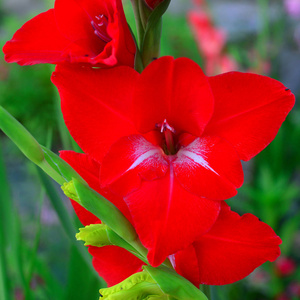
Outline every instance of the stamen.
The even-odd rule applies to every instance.
[[[108,19],[105,15],[102,14],[98,16],[95,16],[96,22],[92,20],[91,23],[92,26],[94,30],[95,35],[97,36],[106,43],[111,41],[111,39],[108,35],[107,33]]]
[[[166,119],[162,122],[164,123],[158,124],[156,124],[160,127],[160,131],[161,133],[168,129],[169,130],[173,133],[175,133],[175,129],[168,124]]]
[[[160,123],[156,124],[156,127],[159,128],[161,133],[165,133],[164,134],[166,145],[166,154],[171,154],[171,155],[176,153],[176,149],[175,145],[174,138],[175,129],[168,124],[166,119],[162,122],[164,123]]]

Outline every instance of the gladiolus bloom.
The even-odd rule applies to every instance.
[[[148,260],[154,266],[159,265],[169,255],[188,246],[212,227],[218,216],[222,200],[232,197],[237,193],[236,189],[242,185],[243,174],[240,160],[249,160],[268,145],[275,136],[286,116],[294,104],[294,95],[276,80],[257,75],[234,72],[212,77],[206,77],[198,65],[185,57],[175,60],[171,57],[163,57],[153,62],[140,74],[131,68],[123,67],[104,70],[58,66],[52,78],[60,93],[62,101],[62,109],[66,123],[72,135],[84,151],[101,164],[100,177],[101,185],[122,196],[128,206],[134,225],[142,243],[149,249]]]
[[[82,63],[100,67],[120,65],[124,65],[133,66],[134,62],[135,49],[135,45],[126,21],[122,5],[121,0],[105,0],[101,1],[91,0],[56,0],[54,8],[42,13],[25,23],[14,35],[12,39],[5,44],[3,50],[7,62],[16,62],[21,65],[29,65],[43,63],[50,63],[55,64],[67,62],[68,63]]]

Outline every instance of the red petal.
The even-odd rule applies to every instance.
[[[102,164],[100,177],[101,179],[101,184],[104,186],[111,185],[109,186],[122,195],[126,195],[134,189],[138,188],[142,179],[151,180],[164,176],[170,166],[161,148],[152,144],[140,135],[132,135],[127,137],[122,138],[111,147],[108,153],[104,158]]]
[[[218,215],[220,207],[220,202],[208,200],[196,196],[183,189],[176,179],[172,169],[162,178],[152,181],[144,181],[138,190],[128,195],[125,199],[133,218],[134,225],[141,241],[149,250],[148,259],[150,264],[154,266],[158,266],[165,260],[167,256],[189,245],[197,237],[207,231],[214,223]]]
[[[140,77],[135,91],[134,98],[136,109],[135,115],[136,119],[137,127],[141,132],[145,133],[154,129],[156,124],[162,123],[166,119],[168,124],[175,129],[176,133],[187,132],[196,136],[200,136],[211,117],[213,110],[213,97],[206,77],[199,66],[192,61],[186,58],[180,58],[175,60],[171,57],[162,57],[149,65],[143,72]]]
[[[111,145],[117,141],[121,137],[136,133],[136,130],[131,120],[132,96],[132,85],[139,73],[128,67],[122,67],[103,70],[88,68],[79,68],[63,66],[58,66],[56,72],[52,75],[52,80],[59,90],[62,103],[62,110],[66,124],[71,134],[85,153],[87,153],[100,162]]]
[[[223,200],[235,196],[237,192],[236,189],[242,185],[243,181],[243,172],[239,157],[234,149],[228,142],[216,137],[205,137],[203,138],[198,138],[186,147],[181,148],[177,154],[177,159],[173,162],[175,174],[181,184],[189,191],[201,197],[216,200]]]
[[[209,78],[210,83],[215,99],[215,106],[214,115],[205,130],[204,134],[211,135],[217,135],[225,138],[234,146],[242,160],[249,160],[267,146],[275,137],[282,123],[293,106],[295,101],[294,95],[279,82],[264,76],[237,72],[232,72]]]
[[[3,51],[5,54],[5,60],[10,63],[15,62],[21,65],[29,65],[41,63],[53,63],[53,64],[61,62],[65,60],[64,53],[65,49],[71,44],[64,36],[63,37],[57,27],[54,16],[54,10],[51,9],[46,12],[42,13],[25,23],[14,35],[12,39],[5,44]]]
[[[98,163],[89,156],[85,154],[78,153],[71,151],[60,151],[60,157],[64,160],[87,182],[90,187],[99,193],[119,208],[129,221],[132,222],[131,216],[127,206],[122,198],[112,193],[107,189],[101,189],[100,186],[99,176],[100,170],[100,164]],[[80,205],[74,201],[71,202],[77,215],[81,222],[84,226],[97,223],[101,223],[99,219]]]
[[[141,271],[142,266],[144,263],[133,255],[124,249],[116,246],[107,246],[103,247],[89,247],[89,251],[92,256],[93,254],[93,265],[100,277],[102,277],[107,282],[108,286],[112,286],[124,280],[128,277],[137,272]]]
[[[247,276],[256,268],[267,261],[274,261],[280,254],[280,249],[278,245],[281,244],[281,240],[270,227],[251,214],[247,214],[240,216],[234,212],[223,202],[222,207],[219,217],[209,232],[201,237],[188,248],[175,254],[171,259],[174,263],[177,272],[191,281],[197,286],[200,284],[217,285],[229,284],[239,280]]]

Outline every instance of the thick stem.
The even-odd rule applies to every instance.
[[[131,0],[132,5],[135,17],[136,26],[137,30],[138,40],[138,45],[140,49],[143,41],[144,35],[144,29],[141,18],[140,13],[139,5],[139,1],[137,0]]]
[[[211,295],[211,287],[208,285],[201,285],[200,289],[206,296],[209,300],[212,300]]]

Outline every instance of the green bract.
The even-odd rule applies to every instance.
[[[147,271],[141,271],[143,272],[136,273],[126,279],[120,283],[116,285],[109,288],[100,289],[100,299],[115,300],[143,300],[156,299],[154,300],[161,299],[172,299],[163,293],[163,292]]]

